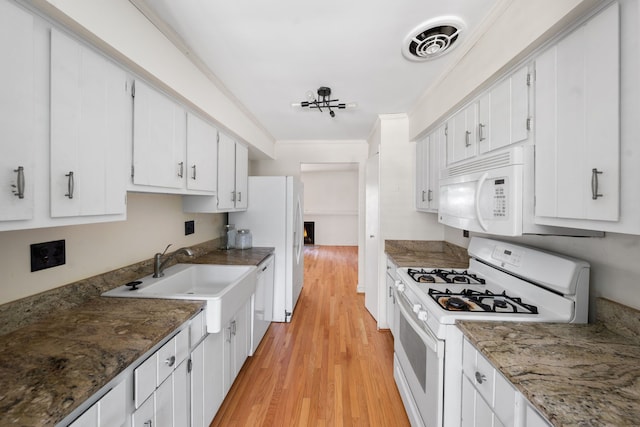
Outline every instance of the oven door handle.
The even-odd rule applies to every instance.
[[[425,327],[421,326],[415,315],[409,306],[410,303],[407,297],[402,293],[397,293],[399,294],[397,299],[401,313],[414,330],[421,338],[426,345],[436,354],[438,358],[443,358],[442,346],[436,336]]]

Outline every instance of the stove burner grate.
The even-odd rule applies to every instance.
[[[444,309],[450,311],[469,311],[484,312],[507,313],[538,314],[538,310],[535,305],[527,304],[522,302],[521,298],[508,296],[504,290],[501,294],[495,294],[488,290],[482,291],[478,291],[470,289],[465,289],[460,292],[455,293],[447,289],[444,291],[440,291],[433,289],[429,289],[428,294]]]
[[[429,270],[408,268],[407,273],[416,283],[441,283],[476,284],[485,284],[485,280],[474,274],[470,273],[466,270],[462,271],[439,269],[435,269]]]

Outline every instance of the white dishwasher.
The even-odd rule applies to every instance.
[[[274,255],[272,254],[259,264],[257,268],[257,278],[255,294],[252,297],[251,346],[249,356],[253,355],[272,321],[273,317],[274,278]]]

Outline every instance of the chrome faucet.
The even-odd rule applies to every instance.
[[[173,259],[176,255],[183,254],[192,257],[194,256],[193,251],[189,248],[184,247],[177,250],[173,253],[166,257],[166,258],[163,262],[162,257],[164,256],[171,244],[169,244],[165,249],[163,253],[156,253],[154,256],[154,271],[153,278],[163,277],[164,275],[163,271],[167,263]]]

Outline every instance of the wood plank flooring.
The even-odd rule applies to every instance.
[[[272,323],[254,356],[248,359],[213,421],[212,426],[409,426],[408,420],[393,378],[393,339],[389,331],[377,331],[375,321],[364,307],[364,294],[356,294],[357,276],[357,247],[306,246],[305,251],[305,284],[290,323]]]

